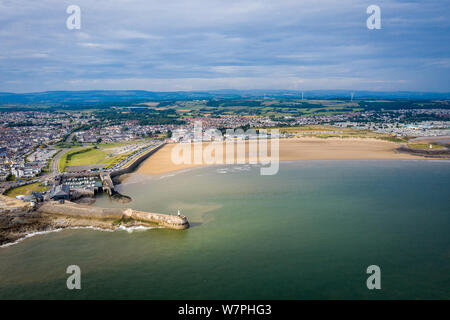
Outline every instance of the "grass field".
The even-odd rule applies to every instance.
[[[31,195],[33,191],[34,192],[43,192],[48,190],[48,187],[42,186],[41,188],[40,184],[40,182],[36,183],[30,184],[27,185],[12,189],[7,192],[6,195],[10,197],[15,197],[19,195]]]
[[[143,141],[134,141],[132,142],[105,144],[93,145],[85,147],[72,149],[62,156],[58,165],[61,172],[65,170],[67,166],[101,165],[103,165],[107,168],[112,166],[116,163],[133,153],[134,152],[121,152],[120,154],[118,148],[143,143]]]
[[[75,148],[68,151],[59,159],[58,166],[58,171],[60,172],[64,172],[66,167],[69,165],[74,165],[70,163],[73,157],[77,154],[87,152],[92,148],[94,147],[83,147],[81,148]]]
[[[345,138],[372,138],[390,141],[393,142],[403,142],[407,141],[402,137],[392,136],[388,134],[377,133],[367,130],[359,130],[351,128],[344,128],[326,125],[306,125],[308,126],[285,127],[274,128],[279,129],[280,133],[284,133],[294,135],[300,137],[304,136],[307,137],[330,138],[334,137]],[[268,130],[270,133],[270,128]]]
[[[242,115],[240,116],[252,115],[281,117],[286,116],[296,116],[331,115],[351,111],[363,111],[357,102],[337,100],[295,100],[275,99],[271,100],[257,99],[250,100],[261,104],[257,106],[248,106],[246,99],[239,99],[231,105],[227,103],[211,106],[207,105],[206,101],[178,101],[167,107],[174,109],[180,118],[190,118],[199,116],[203,116],[211,114],[230,115]]]
[[[430,144],[420,144],[410,143],[412,144],[408,144],[408,147],[412,149],[424,150],[437,150],[444,149],[444,147],[438,144],[432,144],[432,148],[430,149]]]

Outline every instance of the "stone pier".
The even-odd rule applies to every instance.
[[[50,201],[42,204],[37,210],[40,212],[57,216],[77,217],[85,219],[110,220],[133,220],[137,222],[141,221],[142,222],[149,223],[165,227],[170,229],[181,230],[189,228],[189,223],[186,217],[181,215],[172,215],[139,211],[130,209],[112,208],[102,208],[78,204],[68,201],[61,203],[54,201]]]
[[[130,209],[125,209],[124,214],[125,216],[132,219],[136,221],[140,221],[154,223],[171,229],[175,229],[180,230],[189,228],[189,223],[186,217],[182,215],[171,215],[138,211]]]

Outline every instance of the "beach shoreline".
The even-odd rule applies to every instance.
[[[428,159],[423,156],[399,152],[397,149],[402,146],[400,144],[383,140],[368,138],[325,138],[306,137],[302,138],[279,139],[279,161],[320,160],[397,160],[420,159]],[[153,175],[164,174],[186,169],[210,165],[204,162],[196,163],[191,159],[190,163],[185,163],[177,164],[172,161],[172,155],[173,149],[179,144],[167,144],[141,164],[135,172],[144,175]],[[222,163],[215,163],[212,165],[231,164],[243,164],[259,160],[269,160],[271,151],[271,141],[268,139],[268,157],[261,159],[249,156],[248,140],[246,146],[245,158],[234,156],[234,163],[226,163],[224,156]],[[212,142],[204,142],[203,148],[209,146]],[[195,143],[190,143],[192,154],[193,154]]]

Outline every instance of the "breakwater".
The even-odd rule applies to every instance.
[[[58,216],[76,217],[84,219],[113,220],[119,222],[132,220],[136,222],[141,222],[154,224],[165,227],[170,229],[181,230],[189,228],[189,223],[186,217],[181,215],[172,215],[139,211],[131,209],[113,208],[101,208],[78,204],[68,201],[61,203],[54,201],[49,201],[41,205],[37,210],[42,213]]]
[[[186,217],[181,215],[171,215],[138,211],[130,209],[126,209],[128,210],[124,210],[124,216],[132,219],[136,221],[140,221],[154,223],[172,229],[180,230],[189,228],[189,223]]]

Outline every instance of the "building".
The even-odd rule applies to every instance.
[[[51,194],[50,197],[51,199],[56,201],[61,200],[69,200],[70,196],[70,190],[68,185],[63,184],[55,187],[51,190]]]
[[[44,197],[42,193],[40,192],[32,192],[32,200],[36,202],[42,202],[44,201]]]
[[[18,168],[13,168],[11,171],[11,172],[16,178],[20,178],[24,176],[24,171],[22,169]]]

